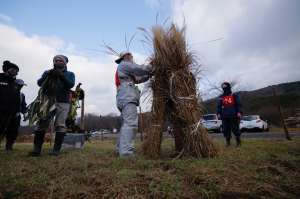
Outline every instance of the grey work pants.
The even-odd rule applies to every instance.
[[[67,129],[65,124],[69,111],[69,103],[57,103],[55,113],[55,119],[54,123],[55,131],[58,132],[66,132],[66,128]],[[35,128],[35,131],[39,131],[46,130],[50,123],[51,123],[51,119],[50,121],[38,121]]]
[[[128,103],[122,108],[121,113],[121,119],[122,125],[120,130],[119,137],[117,145],[117,153],[119,153],[120,157],[129,157],[133,155],[133,151],[135,144],[135,138],[138,127],[138,117],[137,108],[135,103]]]

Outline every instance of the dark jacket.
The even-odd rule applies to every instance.
[[[27,113],[26,106],[27,108],[27,104],[25,100],[25,96],[21,91],[20,93],[21,97],[20,112],[23,113]]]
[[[16,79],[8,76],[3,73],[0,73],[0,112],[2,112],[15,113],[20,112],[20,91],[14,81]]]
[[[220,95],[218,100],[217,107],[217,115],[220,114],[222,118],[236,118],[238,112],[242,114],[242,104],[239,98],[238,94],[232,92],[230,87],[226,87],[222,90],[225,92],[221,95]]]
[[[65,68],[62,73],[65,77],[64,79],[59,79],[59,80],[56,91],[55,92],[55,96],[58,103],[69,103],[70,101],[70,90],[73,86],[74,88],[75,80],[75,76],[73,72],[67,71],[67,69]],[[45,71],[42,76],[37,82],[38,86],[42,86],[42,85],[45,80],[47,76],[47,72],[49,71]]]

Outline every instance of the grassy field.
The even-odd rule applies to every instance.
[[[51,157],[47,155],[51,150],[49,143],[45,144],[40,157],[28,157],[26,153],[32,149],[32,144],[16,144],[17,152],[0,152],[0,198],[96,198],[300,198],[300,137],[289,141],[282,139],[243,139],[241,149],[233,146],[225,148],[224,139],[215,139],[222,147],[222,154],[216,158],[197,159],[192,157],[184,157],[174,160],[170,157],[174,143],[174,139],[166,139],[163,144],[162,156],[158,158],[142,157],[129,159],[119,158],[115,153],[116,139],[101,141],[93,141],[92,144],[87,144],[83,150],[74,150],[62,151],[58,157]],[[140,147],[141,142],[137,140],[136,144]]]

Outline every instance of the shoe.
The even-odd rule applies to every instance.
[[[40,155],[42,146],[44,141],[45,134],[45,130],[43,131],[35,131],[34,134],[35,134],[34,141],[34,149],[27,154],[30,156],[38,156]]]
[[[136,157],[140,157],[141,155],[140,154],[136,154],[130,153],[131,154],[127,153],[122,156],[120,157],[129,158]]]
[[[49,155],[59,156],[57,155],[59,154],[64,138],[66,134],[67,133],[61,132],[57,132],[55,136],[54,146],[52,152],[49,153]]]
[[[237,143],[236,147],[241,147],[241,141],[240,137],[236,137],[236,141]]]
[[[230,141],[231,138],[226,138],[226,143],[227,141],[226,147],[231,146]]]
[[[17,149],[13,149],[13,147],[12,147],[14,143],[15,140],[6,140],[6,149],[4,150],[9,151],[17,151]]]

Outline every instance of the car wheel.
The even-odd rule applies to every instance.
[[[269,127],[267,127],[266,131],[269,131]]]
[[[246,130],[242,129],[241,128],[241,132],[244,132]]]
[[[219,127],[219,132],[222,133],[223,129],[222,131],[222,126]]]
[[[262,132],[266,131],[265,130],[263,125],[261,131]]]

